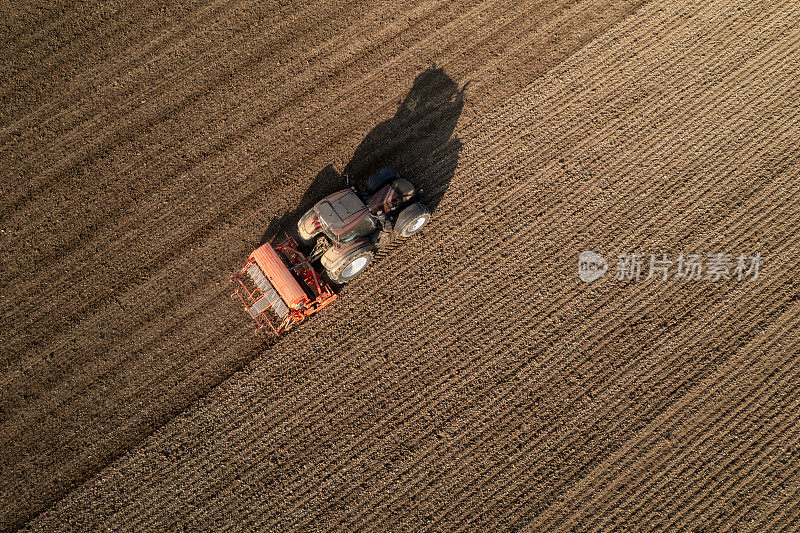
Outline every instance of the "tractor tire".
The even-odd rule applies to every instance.
[[[306,245],[312,245],[315,239],[321,232],[321,228],[316,230],[310,229],[314,226],[308,222],[315,215],[313,207],[307,211],[298,221],[297,226],[297,233],[300,241]]]
[[[394,230],[399,236],[404,238],[409,237],[419,232],[427,223],[430,218],[430,211],[423,205],[419,203],[414,203],[402,210],[398,216],[394,226]]]
[[[367,192],[370,194],[377,192],[382,186],[398,177],[395,171],[392,167],[387,167],[375,173],[367,182],[365,187]]]
[[[330,280],[338,284],[343,284],[353,279],[365,271],[374,258],[374,248],[372,244],[366,242],[346,252],[332,264],[328,264],[324,261],[326,274]]]

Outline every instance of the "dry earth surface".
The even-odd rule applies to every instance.
[[[0,522],[6,529],[147,529],[222,526],[271,529],[483,529],[492,525],[536,530],[685,529],[778,531],[795,527],[800,519],[799,283],[796,270],[800,227],[800,7],[795,0],[616,0],[357,2],[206,1],[91,2],[65,1],[0,6],[1,72],[0,380]],[[344,169],[359,175],[392,163],[422,184],[436,212],[420,237],[397,244],[360,279],[343,288],[337,303],[277,341],[259,339],[230,296],[229,277],[254,246],[325,190],[339,187]],[[762,254],[762,270],[757,280],[618,280],[613,276],[616,254],[631,252]],[[580,251],[594,250],[613,260],[605,278],[586,284],[576,274]]]

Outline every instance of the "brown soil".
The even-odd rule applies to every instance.
[[[204,1],[193,2],[93,3],[3,7],[0,143],[4,199],[0,205],[1,523],[9,529],[175,528],[178,524],[274,528],[422,528],[639,529],[780,530],[800,521],[797,333],[800,289],[795,270],[800,228],[800,47],[796,1],[591,0],[383,3]],[[389,163],[421,183],[435,216],[419,237],[400,243],[340,293],[340,300],[279,340],[261,340],[232,300],[228,278],[257,243],[287,227],[315,198],[342,185],[344,170],[360,178]],[[618,281],[611,275],[587,285],[577,277],[577,255],[591,249],[609,257],[628,252],[762,253],[762,274],[757,281]]]

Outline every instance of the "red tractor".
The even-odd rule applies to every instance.
[[[238,297],[260,329],[266,328],[276,335],[301,321],[335,299],[336,295],[328,283],[312,265],[318,259],[329,281],[340,284],[351,280],[364,271],[374,257],[376,250],[384,246],[392,232],[403,238],[412,236],[421,230],[430,218],[430,211],[416,200],[418,192],[412,183],[398,176],[392,168],[384,168],[369,179],[363,193],[352,186],[325,197],[298,220],[298,238],[311,252],[305,255],[296,240],[288,236],[274,248],[269,244],[262,245],[251,254],[241,271],[231,279],[237,284],[233,298]]]

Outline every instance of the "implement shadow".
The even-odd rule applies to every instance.
[[[294,210],[272,221],[262,236],[261,243],[268,242],[284,232],[295,235],[297,222],[303,214],[322,198],[346,187],[345,174],[362,186],[373,173],[387,166],[394,167],[400,176],[410,179],[421,190],[420,199],[434,214],[450,184],[456,168],[462,144],[454,132],[464,105],[466,85],[461,89],[442,69],[434,66],[417,75],[410,90],[399,105],[395,115],[376,126],[361,142],[341,175],[330,164],[320,171],[305,192]]]

